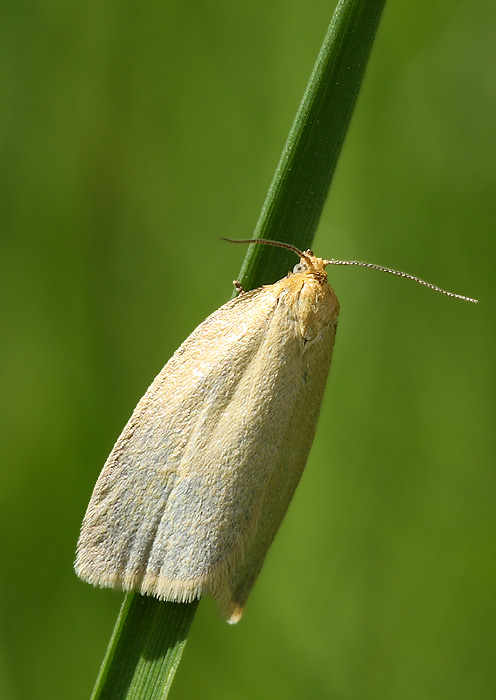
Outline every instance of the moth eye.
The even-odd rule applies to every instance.
[[[306,263],[300,261],[299,263],[295,265],[293,269],[293,273],[300,273],[305,271],[309,268],[308,267]]]

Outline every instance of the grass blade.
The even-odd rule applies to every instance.
[[[142,700],[165,698],[171,685],[185,645],[188,631],[199,601],[188,604],[170,603],[133,593],[126,595],[92,696],[92,700],[115,700],[125,698],[138,698]]]
[[[289,242],[303,249],[310,247],[314,237],[352,114],[380,19],[385,0],[341,0],[337,7],[285,146],[256,228],[255,237]],[[91,700],[158,700],[166,697],[182,654],[189,628],[197,608],[197,603],[181,604],[163,602],[136,594],[128,594],[125,599]],[[279,278],[295,265],[294,256],[286,251],[265,246],[250,246],[239,277],[244,288],[249,289]]]
[[[336,9],[283,151],[253,236],[288,242],[303,250],[311,247],[356,102],[384,5],[386,0],[341,0]],[[239,279],[246,290],[278,279],[295,265],[294,254],[265,246],[252,246],[248,251]]]

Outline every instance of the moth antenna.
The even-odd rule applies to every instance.
[[[342,261],[333,259],[331,260],[324,260],[324,265],[352,265],[365,267],[389,273],[394,275],[412,280],[431,289],[447,296],[467,301],[474,303],[478,303],[478,300],[462,295],[447,291],[433,284],[412,275],[375,264],[356,261]]]
[[[288,243],[266,239],[230,239],[225,237],[221,237],[221,241],[222,240],[234,243],[251,244],[264,244],[287,249],[292,251],[297,254],[301,258],[308,258],[307,254],[303,252],[296,247]]]

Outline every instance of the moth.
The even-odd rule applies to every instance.
[[[327,280],[326,265],[360,265],[407,277],[447,295],[472,301],[476,300],[448,292],[412,276],[375,265],[353,261],[326,260],[285,243],[256,239],[242,242],[275,245],[293,250],[301,259],[290,274],[275,283],[244,293],[223,305],[196,328],[163,368],[138,404],[113,449],[97,481],[81,529],[75,565],[78,577],[94,585],[138,592],[168,601],[189,602],[208,592],[217,602],[221,615],[233,624],[241,618],[246,601],[299,481],[311,447],[332,356],[339,310],[337,297]]]

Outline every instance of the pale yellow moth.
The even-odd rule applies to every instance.
[[[216,600],[221,614],[232,623],[239,621],[249,594],[301,476],[311,446],[331,360],[339,309],[337,297],[327,281],[326,265],[361,265],[408,277],[442,293],[470,301],[475,300],[445,291],[410,275],[367,263],[322,259],[284,243],[257,239],[239,242],[277,245],[294,251],[301,259],[292,272],[278,282],[241,294],[218,309],[193,332],[164,367],[137,406],[112,451],[98,479],[83,522],[77,550],[75,570],[82,579],[96,585],[134,591],[169,601],[189,602],[208,592]]]

